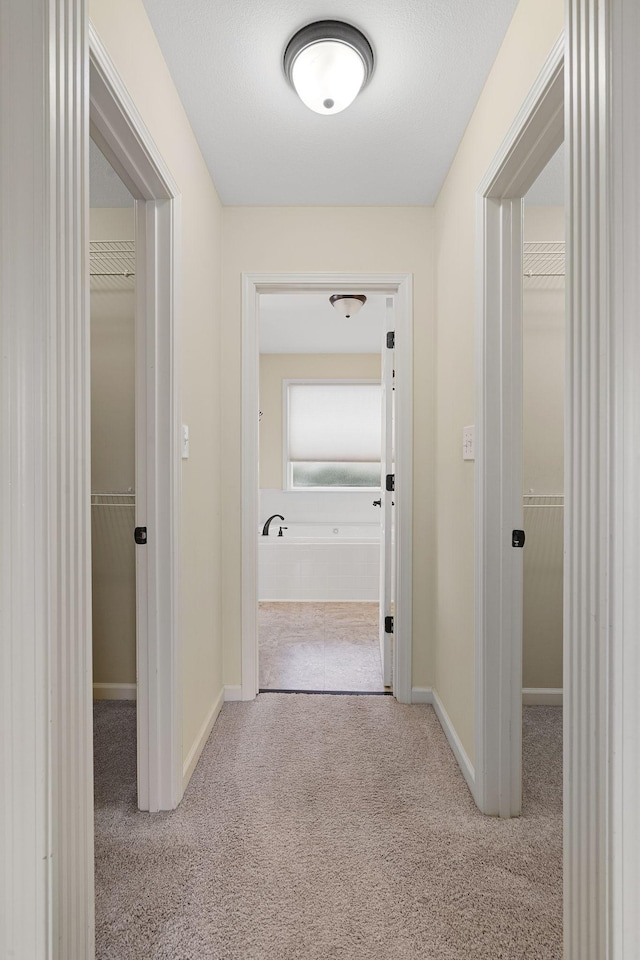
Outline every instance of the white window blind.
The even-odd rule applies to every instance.
[[[288,386],[288,449],[290,462],[379,462],[381,458],[381,388],[379,384],[339,383],[295,383]]]

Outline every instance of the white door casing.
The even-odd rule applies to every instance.
[[[395,599],[394,694],[400,702],[411,703],[412,557],[412,463],[413,422],[412,281],[411,275],[348,274],[243,274],[242,281],[242,635],[242,700],[252,700],[258,692],[257,561],[259,512],[258,505],[259,341],[259,293],[313,292],[331,293],[357,291],[386,294],[394,298],[396,341],[395,361],[397,377],[396,402],[396,459],[397,473],[396,540],[395,551],[397,594]]]
[[[182,798],[182,694],[179,627],[181,490],[179,362],[178,347],[177,294],[180,204],[179,190],[96,32],[90,26],[90,116],[92,136],[135,198],[136,276],[135,365],[136,397],[136,526],[147,528],[147,545],[136,545],[137,619],[137,743],[138,807],[150,812],[175,808]]]
[[[640,938],[640,821],[637,804],[640,793],[640,590],[640,460],[637,447],[640,434],[640,195],[639,191],[640,149],[640,7],[636,0],[569,0],[567,32],[567,173],[570,208],[567,237],[568,297],[566,460],[568,510],[565,517],[565,645],[564,671],[565,805],[564,922],[566,960],[629,960],[638,956]]]
[[[0,201],[2,236],[0,246],[0,387],[1,391],[0,462],[0,772],[0,956],[44,960],[88,960],[94,952],[90,523],[88,275],[88,122],[87,25],[84,4],[74,0],[4,0],[0,6]]]
[[[559,39],[477,191],[477,212],[476,441],[475,573],[476,577],[475,624],[476,684],[474,796],[479,807],[486,814],[508,817],[520,814],[522,773],[522,550],[512,547],[512,531],[522,526],[522,198],[563,140],[563,82],[564,38]]]
[[[394,334],[393,298],[388,297],[386,303],[386,321],[382,339],[381,350],[382,365],[381,392],[382,415],[381,421],[381,520],[380,568],[379,631],[380,652],[383,682],[386,687],[392,686],[392,658],[391,633],[386,631],[386,618],[393,615],[393,591],[392,578],[395,569],[392,562],[393,542],[393,516],[395,492],[386,491],[385,476],[394,474],[393,436],[394,424],[393,396],[394,386],[394,357],[395,347],[388,342],[387,333]]]

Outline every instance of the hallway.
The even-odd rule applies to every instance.
[[[524,809],[522,818],[504,821],[481,816],[474,805],[431,706],[402,706],[390,697],[261,694],[254,702],[225,704],[178,811],[150,816],[135,809],[135,703],[102,702],[95,705],[96,847],[96,957],[100,960],[267,960],[325,960],[331,956],[345,960],[497,960],[560,960],[562,953],[562,710],[535,706],[524,709]]]

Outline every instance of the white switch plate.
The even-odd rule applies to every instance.
[[[474,425],[463,427],[462,455],[464,460],[475,461],[475,429]]]
[[[189,459],[189,426],[182,424],[182,459]]]

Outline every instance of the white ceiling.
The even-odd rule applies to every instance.
[[[134,200],[126,187],[94,142],[90,139],[89,162],[89,181],[90,207],[128,207],[133,206]]]
[[[367,301],[356,315],[348,320],[340,316],[329,300],[329,295],[311,294],[265,294],[260,296],[260,353],[380,353],[386,318],[386,297],[382,295],[368,295]]]
[[[435,200],[518,2],[513,0],[312,0],[144,0],[145,7],[223,203],[233,205],[431,205]],[[317,19],[344,19],[365,32],[375,52],[376,64],[373,79],[351,107],[336,116],[320,116],[306,108],[286,82],[282,67],[282,54],[290,37],[302,26]]]

